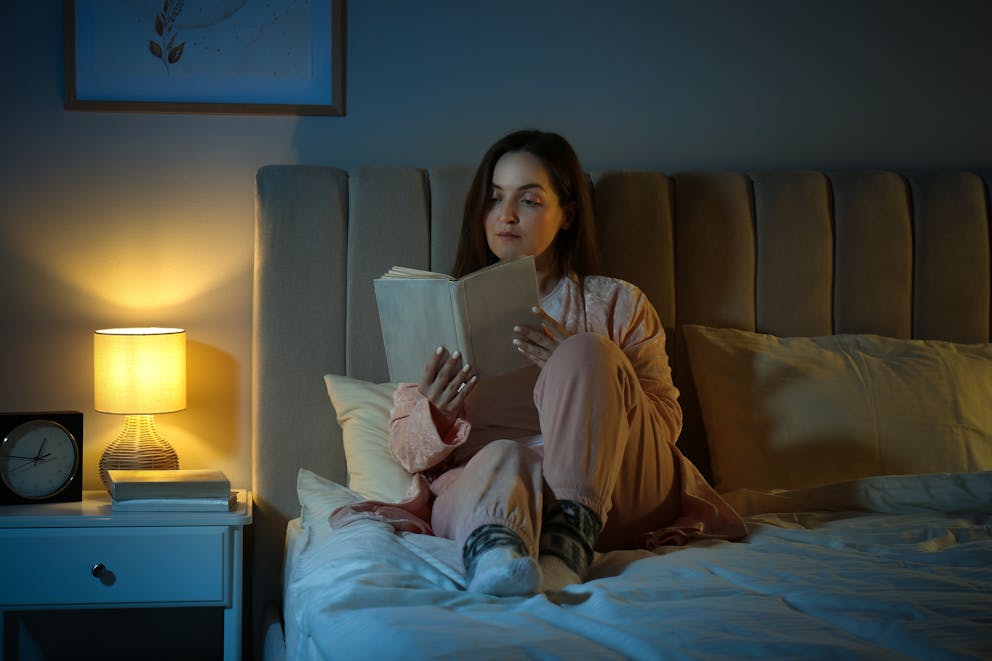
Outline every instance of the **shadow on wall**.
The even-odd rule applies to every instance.
[[[188,405],[182,420],[182,427],[196,434],[187,447],[195,443],[198,447],[190,447],[191,453],[200,452],[209,457],[217,456],[231,462],[236,460],[240,448],[245,442],[238,425],[238,388],[239,372],[237,360],[231,355],[211,345],[191,340],[188,344],[188,383],[187,387]],[[196,466],[209,466],[218,463],[207,460],[195,461]]]

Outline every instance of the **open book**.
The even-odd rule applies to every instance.
[[[373,282],[391,382],[418,382],[432,352],[440,345],[452,352],[461,351],[463,363],[469,364],[481,379],[504,373],[533,364],[512,345],[514,325],[536,325],[536,320],[530,309],[540,304],[533,256],[527,256],[497,263],[456,279],[444,274],[396,266]]]

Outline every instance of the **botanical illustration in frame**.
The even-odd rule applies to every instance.
[[[63,0],[65,56],[65,107],[71,110],[310,115],[345,115],[345,0]]]

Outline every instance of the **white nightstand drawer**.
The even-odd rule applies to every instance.
[[[230,597],[230,576],[223,570],[230,565],[224,560],[231,551],[230,529],[222,526],[195,526],[191,527],[45,528],[0,530],[0,606],[21,605],[29,606],[82,604],[88,605],[189,603],[225,605]],[[93,570],[100,564],[104,571]]]

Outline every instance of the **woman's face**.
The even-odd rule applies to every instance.
[[[539,272],[548,269],[553,262],[553,245],[559,230],[571,225],[571,214],[563,209],[546,170],[538,158],[527,152],[505,153],[496,163],[491,184],[490,206],[485,218],[486,237],[490,249],[501,261],[533,254]]]

